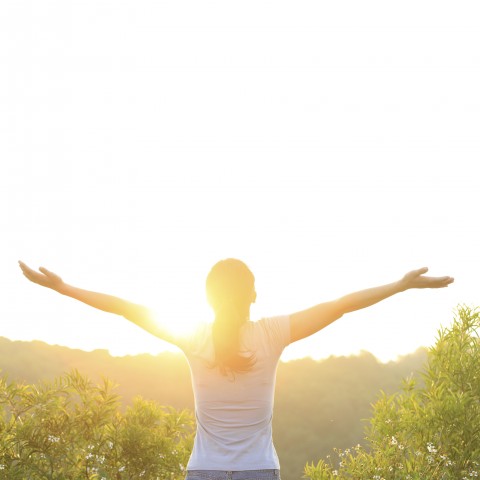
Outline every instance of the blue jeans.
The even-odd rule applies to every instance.
[[[265,469],[267,470],[256,470],[234,471],[206,470],[189,470],[185,480],[280,480],[280,470]]]

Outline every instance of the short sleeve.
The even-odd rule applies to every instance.
[[[290,326],[290,317],[288,316],[279,316],[261,319],[259,323],[263,331],[264,336],[267,340],[270,349],[277,353],[281,353],[285,347],[289,345],[291,341]]]
[[[208,341],[211,335],[211,324],[205,323],[198,326],[189,334],[180,336],[175,339],[175,345],[178,346],[188,357],[188,354],[199,349],[203,349]]]

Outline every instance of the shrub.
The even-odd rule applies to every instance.
[[[373,407],[373,415],[366,433],[367,448],[358,446],[343,451],[335,450],[333,455],[315,465],[305,466],[305,477],[315,480],[356,479],[391,480],[415,480],[436,479],[449,480],[472,479],[480,475],[480,314],[477,310],[466,307],[459,307],[451,327],[440,329],[436,344],[429,350],[426,364],[423,374],[424,384],[421,388],[417,386],[414,378],[406,379],[400,393],[388,396],[383,393]]]
[[[95,385],[75,371],[57,379],[53,382],[36,385],[26,385],[7,382],[6,378],[0,379],[0,479],[103,480],[123,480],[138,479],[175,480],[183,478],[193,439],[193,417],[188,411],[179,411],[137,398],[132,406],[121,414],[119,398],[113,391],[111,383],[106,379],[102,385]]]

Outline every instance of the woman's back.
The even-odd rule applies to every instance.
[[[272,441],[272,423],[275,377],[278,361],[283,350],[290,342],[290,322],[288,316],[263,319],[257,322],[246,322],[242,327],[240,333],[240,352],[244,352],[248,355],[254,354],[254,364],[248,372],[222,374],[218,367],[213,366],[215,355],[212,337],[212,325],[206,325],[199,329],[196,334],[181,346],[187,357],[190,364],[195,401],[197,424],[197,433],[194,447],[188,467],[189,470],[203,470],[207,469],[236,470],[279,469],[279,463]]]

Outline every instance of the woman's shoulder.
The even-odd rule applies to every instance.
[[[264,317],[256,321],[249,322],[249,328],[252,332],[257,337],[257,341],[266,342],[277,348],[283,348],[290,343],[290,319],[288,315],[278,315],[280,316]]]
[[[278,315],[276,316],[263,317],[257,320],[250,322],[254,327],[259,328],[273,328],[284,325],[289,324],[290,319],[289,315]]]
[[[204,344],[207,339],[211,337],[212,322],[198,322],[191,328],[187,331],[185,331],[178,335],[176,339],[176,345],[184,351],[189,351],[195,348],[200,344]]]

